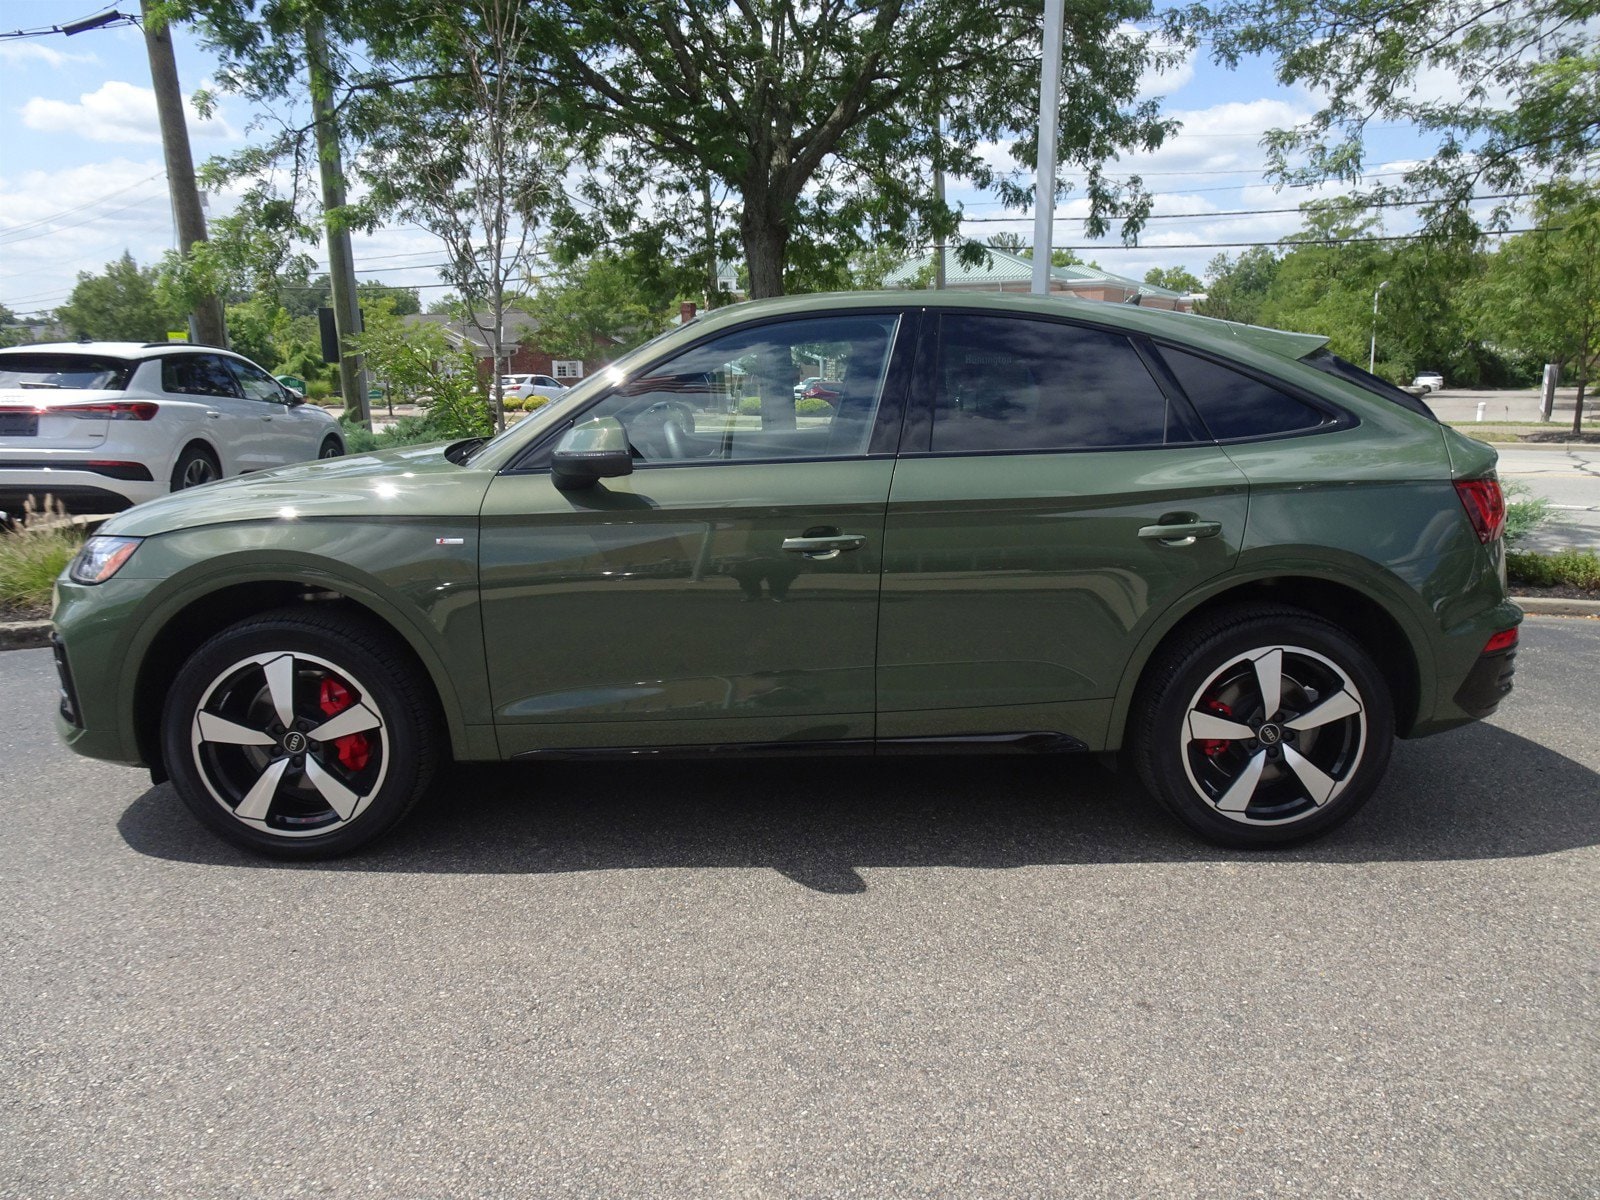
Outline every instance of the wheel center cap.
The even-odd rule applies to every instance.
[[[289,731],[282,738],[282,747],[285,752],[292,755],[304,753],[308,744],[306,736],[298,731]]]
[[[1279,744],[1282,739],[1280,727],[1274,724],[1268,723],[1261,725],[1257,732],[1257,738],[1264,745],[1271,746]]]

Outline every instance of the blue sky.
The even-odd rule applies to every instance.
[[[174,241],[147,57],[139,29],[124,26],[65,36],[0,40],[0,301],[18,313],[35,313],[65,302],[80,271],[96,272],[127,250],[141,263],[154,263]],[[1290,209],[1313,193],[1302,190],[1276,191],[1262,180],[1264,130],[1293,123],[1314,110],[1313,96],[1278,86],[1260,62],[1227,72],[1200,59],[1146,85],[1184,128],[1160,150],[1108,165],[1112,173],[1140,173],[1157,196],[1156,215],[1135,249],[1124,249],[1115,237],[1084,253],[1106,269],[1141,278],[1150,266],[1184,266],[1199,276],[1217,251],[1204,243],[1274,240],[1300,228],[1299,214],[1209,215],[1237,210]],[[425,286],[424,299],[443,294],[433,263],[440,259],[439,243],[422,230],[400,227],[356,240],[357,275],[403,286]],[[212,120],[190,116],[195,161],[245,145],[254,114],[239,98],[223,94]],[[8,0],[0,6],[0,33],[60,24],[101,11],[83,0]],[[1005,222],[968,224],[962,232],[981,238],[1006,229],[1032,239],[1032,216],[1006,209],[992,197],[953,185],[950,195],[974,218],[1013,217]],[[182,27],[175,38],[180,81],[186,95],[211,84],[216,60]],[[1380,128],[1370,147],[1369,169],[1381,172],[1424,151],[1409,130]],[[1069,197],[1058,208],[1054,244],[1083,246],[1080,202]],[[1405,213],[1391,213],[1385,231],[1400,234],[1411,228]],[[1419,86],[1448,92],[1451,80],[1425,78]],[[208,199],[213,215],[228,210],[227,194]],[[136,0],[123,0],[122,11],[137,12]]]

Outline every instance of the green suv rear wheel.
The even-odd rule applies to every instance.
[[[1392,703],[1383,679],[1362,647],[1341,629],[1307,612],[1284,608],[1223,610],[1184,632],[1153,661],[1140,696],[1131,749],[1144,785],[1187,826],[1217,843],[1245,847],[1280,844],[1321,833],[1349,818],[1375,790],[1387,763],[1393,739]]]

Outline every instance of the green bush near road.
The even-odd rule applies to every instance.
[[[1600,592],[1600,558],[1594,550],[1564,550],[1553,554],[1530,552],[1509,551],[1507,557],[1507,573],[1510,583],[1546,587],[1568,585],[1587,591]]]

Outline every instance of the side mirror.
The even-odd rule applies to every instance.
[[[283,403],[288,407],[297,407],[307,403],[304,396],[286,387],[280,386],[283,397]]]
[[[599,479],[624,476],[633,473],[633,460],[625,429],[619,420],[612,418],[590,420],[569,430],[556,445],[552,461],[552,481],[559,490],[579,490],[593,486]]]

